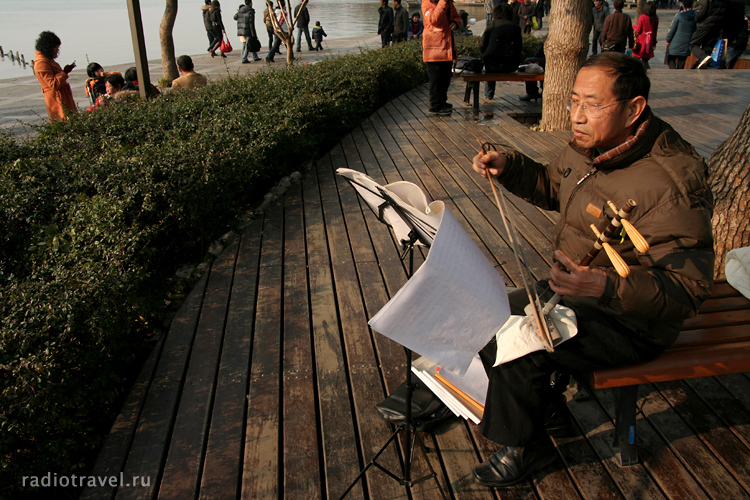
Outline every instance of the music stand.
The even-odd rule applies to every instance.
[[[429,459],[426,448],[412,420],[412,410],[411,403],[414,386],[411,381],[412,350],[404,346],[407,360],[406,366],[405,399],[405,419],[354,480],[339,499],[344,499],[357,483],[373,465],[406,487],[410,493],[412,485],[434,478],[443,499],[447,500],[447,496]],[[382,202],[374,211],[378,219],[389,227],[393,227],[386,214],[386,210],[392,209],[409,229],[408,237],[399,239],[404,249],[400,257],[402,261],[409,254],[408,277],[413,276],[414,244],[420,244],[429,248],[438,229],[430,226],[407,211],[383,188],[379,186],[366,186],[348,177],[345,177],[358,193],[362,195],[361,189],[381,198]],[[403,430],[405,437],[405,442],[403,471],[404,476],[400,477],[377,462],[378,458]],[[418,479],[411,479],[411,465],[414,445],[413,441],[419,445],[429,469],[430,473]]]

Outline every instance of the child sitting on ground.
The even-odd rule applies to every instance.
[[[316,21],[316,25],[314,27],[312,32],[312,36],[316,43],[315,50],[323,50],[322,44],[323,37],[327,37],[327,35],[321,26],[320,21]]]

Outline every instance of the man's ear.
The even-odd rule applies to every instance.
[[[632,125],[636,122],[644,111],[647,105],[646,99],[642,96],[638,96],[638,97],[631,99],[627,106],[628,115],[627,116],[626,127],[630,127]]]

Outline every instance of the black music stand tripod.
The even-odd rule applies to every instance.
[[[430,479],[434,479],[443,499],[447,500],[446,494],[430,461],[423,441],[419,435],[415,424],[412,419],[412,408],[411,404],[414,387],[411,381],[412,350],[404,346],[406,355],[405,410],[405,419],[359,474],[339,499],[344,499],[357,483],[373,465],[405,487],[410,492],[412,486]],[[383,217],[384,208],[392,208],[410,228],[408,239],[401,240],[404,249],[401,255],[402,261],[408,253],[409,258],[408,273],[409,278],[413,275],[414,257],[414,246],[418,241],[429,248],[431,242],[419,237],[419,233],[415,229],[415,224],[422,225],[421,221],[413,220],[386,191],[380,190],[379,195],[385,200],[379,209],[378,217],[381,222],[390,225]],[[404,453],[403,476],[399,476],[377,462],[379,457],[401,432],[403,432],[405,444]],[[429,468],[430,473],[417,479],[412,479],[412,461],[415,441],[417,443]]]

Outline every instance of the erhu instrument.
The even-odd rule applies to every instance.
[[[491,176],[488,176],[497,207],[503,219],[503,223],[512,245],[513,251],[529,300],[529,304],[525,310],[528,316],[533,316],[537,330],[547,350],[553,353],[555,345],[561,341],[561,337],[554,323],[548,315],[563,297],[556,293],[542,308],[539,300],[529,268],[517,242],[518,236],[515,223],[509,211],[506,217],[505,200],[502,190],[497,189]],[[619,233],[629,237],[638,251],[644,253],[649,250],[649,246],[645,239],[627,219],[630,214],[637,204],[634,200],[628,199],[623,207],[618,209],[614,203],[608,200],[607,205],[613,210],[614,215],[604,230],[600,232],[594,224],[590,226],[596,237],[592,248],[579,264],[583,266],[588,266],[603,248],[612,263],[615,270],[623,279],[631,273],[629,267],[609,243]],[[483,143],[477,139],[480,144],[482,155],[486,154],[486,147],[491,147],[497,151],[495,145],[488,143]],[[506,219],[510,221],[514,233],[509,230]],[[524,266],[520,265],[523,258]]]

